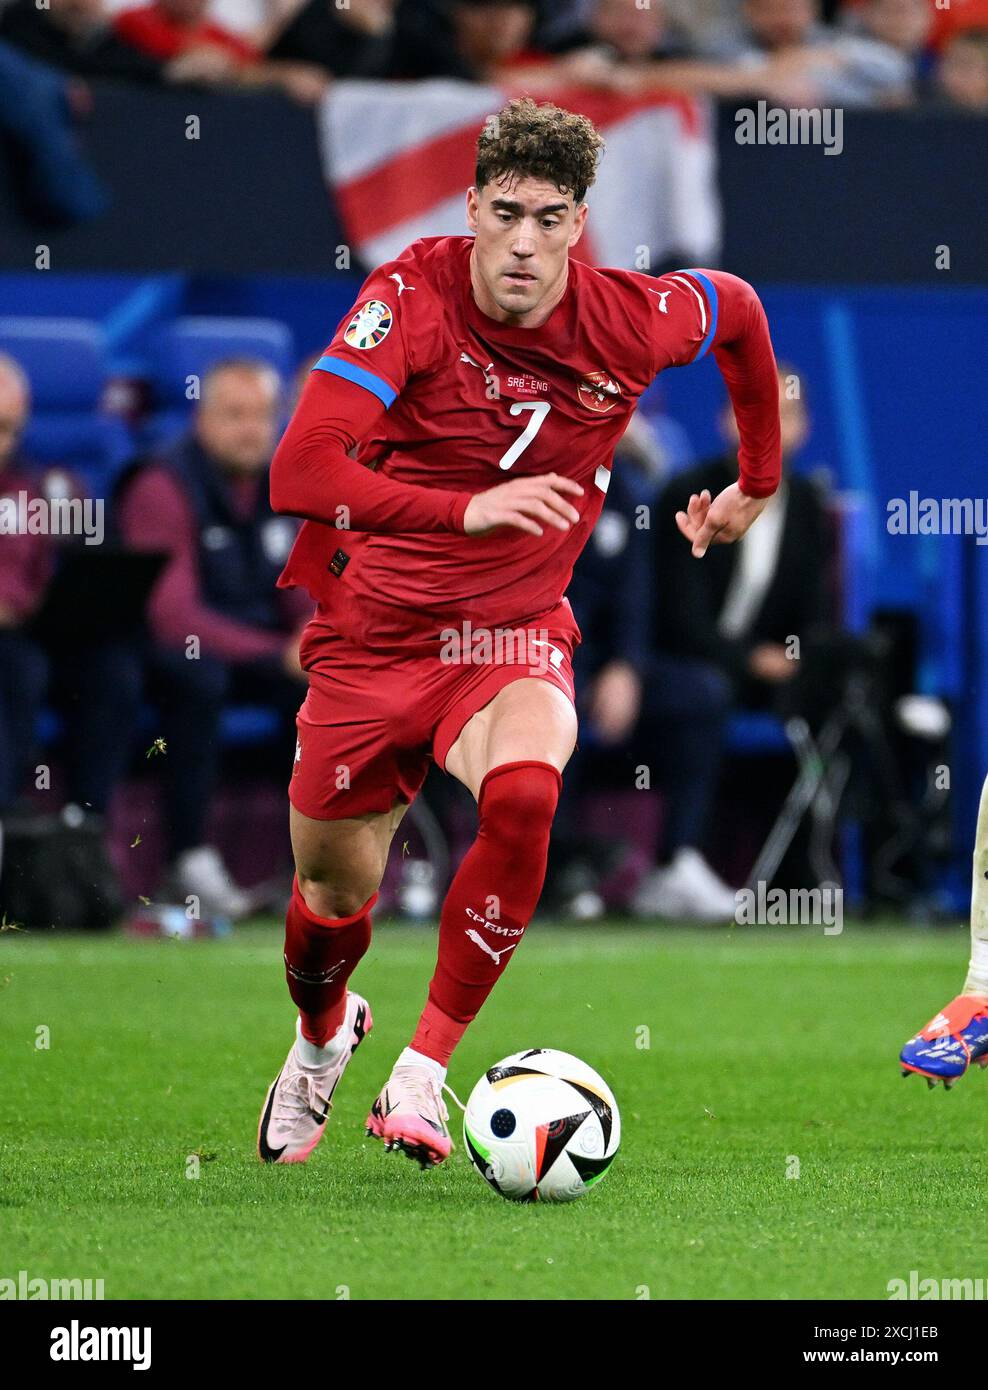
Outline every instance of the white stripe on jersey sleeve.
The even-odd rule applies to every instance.
[[[668,275],[666,278],[690,290],[696,299],[699,306],[701,319],[701,333],[705,338],[707,330],[707,317],[704,297],[690,279],[686,278],[682,273]]]

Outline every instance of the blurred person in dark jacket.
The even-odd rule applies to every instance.
[[[566,65],[574,81],[580,80],[580,58],[589,61],[595,56],[616,63],[634,64],[641,62],[690,57],[692,50],[688,37],[670,21],[663,0],[654,0],[647,6],[641,6],[634,0],[595,0],[586,17],[586,23],[581,29],[564,37],[552,49],[555,53],[568,55]]]
[[[684,62],[694,55],[687,35],[668,18],[664,0],[652,0],[646,7],[633,0],[595,0],[584,12],[581,26],[540,41],[536,30],[537,53],[519,63],[519,75],[542,91],[550,91],[561,86],[578,85],[633,92],[651,85],[661,85],[664,64],[683,59],[670,72],[690,72],[694,70]]]
[[[0,354],[0,813],[9,812],[19,801],[40,753],[37,737],[38,717],[49,698],[55,699],[65,713],[68,726],[65,744],[67,779],[64,787],[48,784],[59,809],[66,803],[103,815],[125,770],[127,751],[119,738],[120,720],[127,707],[118,705],[117,652],[111,640],[81,645],[60,642],[56,648],[39,636],[32,624],[41,609],[62,548],[76,543],[75,537],[62,535],[54,519],[57,508],[81,495],[76,481],[62,468],[39,468],[21,451],[20,442],[30,414],[30,384],[17,361]],[[49,526],[7,524],[20,511],[26,516],[35,509],[50,518]]]
[[[216,848],[207,842],[207,818],[219,775],[221,714],[228,699],[271,706],[279,713],[287,747],[292,747],[295,716],[304,696],[306,678],[297,660],[300,631],[313,606],[301,591],[278,590],[275,583],[294,540],[298,523],[270,511],[267,474],[276,441],[281,407],[281,381],[266,363],[249,359],[233,359],[215,364],[202,380],[201,397],[190,432],[162,457],[149,460],[124,481],[118,501],[119,526],[126,543],[135,549],[166,552],[169,558],[149,601],[152,646],[147,658],[148,681],[161,709],[165,741],[166,811],[171,890],[181,899],[194,894],[207,912],[237,918],[249,911],[249,897],[234,883]]]
[[[386,75],[391,61],[396,0],[353,0],[343,9],[333,0],[303,0],[278,30],[268,49],[268,58],[276,60],[295,60],[316,64],[336,78],[368,78]]]
[[[117,35],[102,0],[52,0],[43,8],[33,0],[14,0],[0,11],[0,36],[40,60],[83,77],[108,77],[157,82],[164,78],[166,63],[144,53]]]
[[[395,39],[389,75],[396,78],[411,79],[446,77],[478,82],[493,80],[502,66],[511,62],[526,50],[534,30],[538,10],[534,0],[399,0],[395,23]]]
[[[604,510],[578,562],[568,592],[583,638],[575,659],[584,735],[567,771],[568,806],[591,786],[591,774],[604,751],[609,769],[619,769],[619,784],[649,796],[662,791],[665,809],[662,845],[631,906],[642,915],[698,919],[719,919],[734,912],[734,892],[718,878],[704,858],[703,847],[716,784],[723,726],[731,705],[728,682],[704,662],[663,653],[655,647],[653,632],[653,524],[657,483],[654,448],[647,422],[636,416],[618,448]]]
[[[756,534],[735,546],[711,546],[701,561],[694,558],[688,548],[678,544],[677,512],[685,512],[691,495],[708,490],[713,494],[737,478],[737,429],[730,406],[725,407],[721,424],[729,447],[724,455],[684,471],[672,480],[659,499],[654,564],[656,607],[655,639],[664,653],[703,660],[730,682],[737,703],[751,709],[772,708],[777,692],[791,681],[799,668],[789,639],[802,638],[827,621],[828,544],[825,509],[814,481],[793,472],[790,465],[808,438],[810,421],[793,368],[780,365],[780,411],[784,468],[782,484],[762,514]]]
[[[0,536],[0,814],[11,809],[24,785],[36,751],[35,729],[48,683],[47,659],[42,646],[29,635],[28,622],[40,604],[52,572],[54,561],[52,538],[47,534],[22,532]],[[14,360],[0,356],[0,499],[16,499],[21,492],[37,496],[40,479],[18,454],[19,441],[28,418],[30,392],[26,376]]]
[[[19,187],[28,215],[46,222],[69,223],[94,217],[105,209],[108,198],[76,141],[74,128],[78,95],[72,78],[34,59],[0,39],[0,135],[10,142],[21,177]]]

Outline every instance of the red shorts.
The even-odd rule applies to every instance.
[[[357,644],[314,619],[303,638],[302,659],[309,676],[309,690],[297,719],[298,740],[289,791],[291,805],[310,818],[332,820],[388,811],[399,800],[410,803],[421,788],[431,759],[444,769],[446,756],[468,720],[506,686],[519,678],[545,678],[574,701],[572,657],[580,636],[567,599],[532,625],[511,629],[474,629],[464,642],[424,641],[409,649],[373,650]]]

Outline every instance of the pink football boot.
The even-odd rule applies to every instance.
[[[366,1123],[366,1134],[384,1141],[387,1152],[397,1150],[418,1161],[423,1169],[440,1165],[449,1155],[453,1144],[448,1129],[448,1112],[442,1097],[443,1087],[434,1073],[424,1066],[396,1065],[382,1091],[373,1104]]]

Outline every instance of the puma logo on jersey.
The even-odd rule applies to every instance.
[[[551,654],[548,658],[548,662],[557,669],[561,667],[564,657],[562,650],[551,643],[546,641],[531,639],[529,645],[534,648],[546,647],[550,649]]]
[[[470,928],[466,930],[466,935],[499,965],[502,955],[515,948],[518,943],[513,943],[498,950],[493,949],[474,929]]]
[[[493,366],[493,361],[489,362],[486,367],[483,367],[465,352],[461,352],[460,361],[467,364],[475,367],[483,373],[485,379],[485,383],[489,386],[493,383],[493,378],[490,373]]]
[[[665,314],[668,314],[667,300],[672,291],[659,291],[650,289],[648,292],[656,294],[659,300],[659,311]]]
[[[399,300],[402,293],[407,290],[414,290],[416,286],[409,286],[405,285],[400,274],[396,272],[389,275],[388,278],[396,282],[398,286],[398,292]]]

